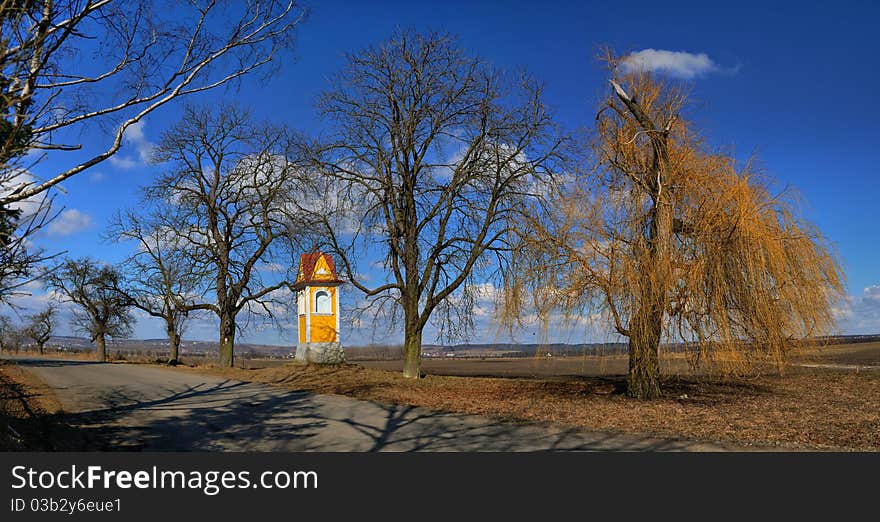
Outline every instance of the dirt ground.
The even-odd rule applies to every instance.
[[[683,437],[716,442],[730,441],[740,444],[797,449],[854,450],[880,451],[880,371],[868,369],[863,371],[794,367],[784,375],[755,375],[728,382],[704,376],[666,376],[661,399],[647,403],[625,397],[623,375],[586,376],[582,374],[559,377],[562,372],[586,371],[578,362],[548,363],[511,360],[463,361],[431,361],[424,366],[429,375],[419,380],[406,380],[396,371],[366,367],[362,364],[324,367],[294,364],[260,369],[187,368],[182,371],[202,371],[237,379],[277,385],[291,389],[344,395],[388,403],[412,404],[437,410],[481,414],[509,420],[545,421],[591,429]],[[504,373],[505,377],[485,377],[438,375],[443,369],[476,375]],[[524,371],[541,374],[557,372],[550,378],[521,377]],[[612,373],[620,361],[608,361],[606,371]]]
[[[30,372],[25,371],[13,364],[0,360],[0,450],[54,450],[55,430],[57,425],[56,416],[61,412],[61,407],[53,391]]]

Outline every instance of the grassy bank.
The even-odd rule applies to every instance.
[[[59,440],[58,433],[60,426],[61,407],[53,391],[35,376],[8,361],[0,360],[0,451],[28,450],[45,451],[59,449]]]

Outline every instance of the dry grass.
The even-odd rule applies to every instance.
[[[323,367],[292,365],[254,370],[207,368],[191,368],[184,371],[202,371],[231,378],[320,393],[337,394],[382,402],[411,404],[438,410],[479,414],[512,420],[547,421],[590,429],[652,434],[751,445],[814,449],[857,450],[880,450],[880,371],[854,372],[799,369],[784,377],[765,375],[735,382],[679,377],[664,382],[662,398],[646,403],[623,396],[624,377],[586,377],[563,380],[485,377],[428,376],[418,381],[404,379],[399,373],[366,368],[356,365]]]
[[[865,343],[856,343],[838,344],[798,350],[792,356],[794,362],[805,364],[833,364],[843,365],[880,367],[880,342],[867,342]]]
[[[52,433],[57,415],[61,410],[61,405],[51,388],[37,378],[34,374],[6,361],[0,360],[0,450],[53,450]]]

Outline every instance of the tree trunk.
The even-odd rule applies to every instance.
[[[234,358],[235,322],[234,315],[230,313],[225,313],[221,315],[220,333],[219,366],[233,368]]]
[[[44,343],[38,343],[38,347],[39,353],[40,355],[44,355]]]
[[[405,329],[404,348],[404,364],[403,373],[404,377],[416,379],[420,378],[421,374],[421,347],[422,332],[417,325],[408,325]]]
[[[96,347],[97,347],[96,360],[100,362],[107,362],[106,340],[104,334],[100,334],[95,337]]]
[[[179,361],[179,349],[181,338],[173,324],[168,324],[167,331],[167,335],[168,335],[170,352],[169,357],[168,364],[177,364]]]
[[[643,400],[651,400],[659,397],[660,392],[659,344],[662,328],[662,309],[658,315],[656,307],[645,305],[636,315],[630,325],[629,352],[629,369],[627,383],[627,392],[629,396]]]
[[[639,299],[635,313],[630,319],[628,392],[630,396],[641,399],[652,399],[659,396],[659,344],[661,337],[671,275],[671,255],[673,232],[673,205],[669,195],[672,187],[666,186],[665,171],[668,165],[668,137],[671,121],[664,127],[657,126],[635,99],[630,97],[619,84],[611,81],[617,96],[626,106],[642,128],[650,137],[653,156],[651,167],[644,177],[645,187],[649,188],[653,206],[650,212],[650,228],[646,243],[641,246],[646,250],[639,253],[641,279],[637,290]]]
[[[660,394],[659,344],[661,339],[671,270],[670,263],[670,251],[673,232],[673,215],[671,205],[655,202],[652,215],[647,258],[641,272],[643,279],[641,283],[639,308],[630,321],[629,360],[629,369],[627,387],[628,394],[632,397],[647,400],[658,398]]]

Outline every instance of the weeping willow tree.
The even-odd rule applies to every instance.
[[[758,354],[782,366],[787,352],[808,337],[829,332],[834,326],[831,304],[843,294],[843,276],[838,262],[818,230],[800,218],[790,193],[774,194],[770,181],[759,173],[752,162],[740,165],[731,154],[711,149],[684,115],[690,103],[684,89],[608,55],[611,91],[600,107],[584,172],[575,176],[556,197],[556,204],[534,209],[522,225],[522,244],[505,291],[504,317],[518,317],[526,306],[535,306],[544,317],[560,309],[570,316],[599,312],[629,344],[628,394],[639,399],[656,398],[660,392],[659,347],[664,342],[683,343],[696,363],[711,361],[726,372],[742,368]]]

